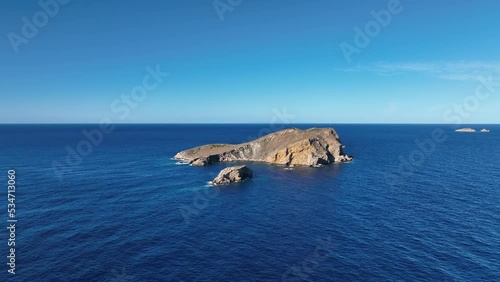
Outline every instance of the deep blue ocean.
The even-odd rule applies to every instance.
[[[0,132],[0,233],[1,281],[365,281],[500,281],[500,125],[466,125],[478,129],[489,128],[491,133],[456,133],[451,125],[292,125],[301,128],[332,126],[337,130],[347,154],[354,156],[355,162],[318,168],[299,168],[286,171],[283,167],[257,163],[246,163],[254,172],[254,178],[249,181],[215,189],[207,185],[221,169],[232,164],[217,164],[201,168],[178,164],[170,158],[178,151],[209,143],[242,143],[281,127],[258,125],[118,125],[113,132],[105,134],[101,143],[91,147],[79,146],[86,155],[79,160],[72,159],[66,149],[77,150],[79,142],[87,140],[81,130],[93,131],[99,125],[0,125]],[[8,274],[7,173],[9,169],[16,170],[16,275]],[[54,163],[63,165],[64,171],[57,174],[53,168]],[[431,141],[434,134],[440,142]]]

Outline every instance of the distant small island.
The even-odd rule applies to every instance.
[[[457,132],[462,132],[473,133],[478,132],[475,129],[471,128],[463,128],[455,130]],[[485,133],[489,132],[491,131],[487,129],[483,129],[481,130],[480,131],[480,132]]]
[[[468,132],[470,133],[477,132],[475,129],[471,128],[463,128],[455,130],[457,132]]]
[[[272,133],[252,141],[240,144],[211,144],[198,147],[179,152],[173,158],[195,166],[204,166],[212,163],[238,161],[254,161],[289,166],[319,166],[334,163],[339,163],[352,161],[353,157],[343,154],[343,147],[336,132],[333,128],[313,128],[305,130],[301,130],[297,128],[291,128]]]

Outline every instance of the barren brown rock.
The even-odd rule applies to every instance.
[[[343,148],[338,135],[333,128],[313,128],[305,130],[301,130],[296,128],[291,128],[272,133],[252,141],[240,144],[211,144],[198,147],[179,152],[173,158],[182,160],[196,166],[202,166],[218,162],[243,161],[254,161],[291,166],[297,165],[308,166],[314,166],[323,165],[336,162],[344,162],[351,161],[352,157],[344,154],[342,148]]]
[[[246,179],[253,177],[253,173],[251,169],[243,165],[244,166],[235,166],[226,168],[221,171],[216,178],[212,181],[212,185],[225,185],[230,184],[236,182],[240,182]]]

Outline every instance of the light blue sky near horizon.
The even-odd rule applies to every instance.
[[[72,0],[60,8],[27,44],[20,44],[16,55],[8,37],[11,32],[22,36],[23,16],[32,21],[33,15],[42,9],[37,1],[5,1],[1,2],[0,43],[0,123],[95,123],[106,117],[115,122],[135,123],[230,122],[267,123],[271,121],[298,123],[450,123],[443,115],[475,94],[479,76],[500,78],[500,2],[491,0],[479,1],[420,1],[400,0],[402,12],[392,15],[389,24],[371,39],[370,43],[347,61],[340,47],[342,41],[354,46],[355,26],[363,29],[373,18],[371,11],[385,10],[391,0],[355,1],[256,1],[244,0],[231,11],[225,12],[221,21],[211,0],[171,1],[90,1]],[[141,84],[147,68],[158,66],[170,75],[124,118],[111,107],[111,103]],[[463,123],[500,123],[500,89],[461,117]],[[277,119],[276,112],[290,114],[287,120]]]

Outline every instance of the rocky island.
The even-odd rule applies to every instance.
[[[351,161],[352,157],[344,154],[342,149],[343,147],[336,132],[333,128],[313,128],[305,130],[301,130],[296,128],[291,128],[272,133],[252,141],[240,144],[211,144],[198,147],[179,152],[174,157],[174,159],[181,160],[194,166],[204,166],[212,163],[238,161],[251,161],[264,162],[272,164],[291,166],[316,166],[334,163],[339,163]]]
[[[249,168],[247,166],[241,165],[243,166],[238,166],[230,167],[223,169],[218,175],[211,183],[211,184],[215,186],[231,184],[231,183],[240,182],[249,178],[253,178],[253,171]]]
[[[463,128],[455,130],[457,132],[465,132],[472,133],[476,132],[476,130],[472,128]]]
[[[475,129],[471,128],[463,128],[455,130],[457,132],[462,132],[473,133],[478,132]],[[491,131],[487,129],[483,129],[479,131],[482,133],[487,133]]]

